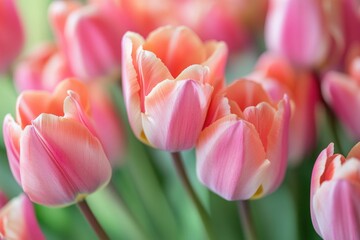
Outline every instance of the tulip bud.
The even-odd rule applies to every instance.
[[[11,169],[15,178],[32,201],[41,204],[51,206],[67,205],[83,199],[87,195],[107,184],[111,176],[111,166],[100,142],[97,137],[91,120],[88,116],[89,108],[87,91],[85,86],[71,79],[60,83],[53,93],[41,91],[25,91],[19,97],[17,103],[17,111],[16,122],[9,114],[5,118],[3,128],[4,140]]]
[[[282,182],[287,164],[288,140],[288,132],[290,116],[290,107],[288,98],[284,96],[279,102],[272,102],[259,83],[247,80],[237,80],[216,95],[210,107],[206,127],[201,133],[196,146],[197,174],[200,181],[211,190],[228,200],[242,200],[262,197],[274,191]]]
[[[156,148],[168,151],[180,151],[194,147],[205,120],[212,93],[222,87],[224,83],[224,71],[227,49],[223,42],[209,42],[203,43],[190,29],[183,27],[174,27],[166,26],[158,29],[151,33],[146,40],[136,33],[129,32],[124,35],[122,44],[123,60],[122,68],[124,97],[130,124],[136,136],[142,141]]]
[[[29,200],[26,195],[23,194],[13,199],[0,209],[0,239],[6,239],[13,240],[11,239],[32,240],[44,240],[45,238],[37,222],[36,218],[32,204]]]
[[[63,55],[56,46],[50,43],[44,43],[39,46],[29,53],[24,60],[19,63],[15,70],[14,84],[19,92],[26,90],[47,90],[52,91],[56,87],[59,82],[68,77],[72,76],[68,65]]]
[[[50,9],[50,17],[53,19],[55,30],[58,34],[61,44],[63,52],[64,51],[72,71],[77,76],[86,79],[91,79],[102,76],[114,74],[120,64],[121,54],[119,46],[123,32],[121,28],[113,28],[112,23],[102,12],[100,8],[95,5],[77,6],[71,7],[75,3],[63,2],[54,2]]]
[[[326,30],[324,26],[323,13],[321,7],[320,1],[312,0],[271,0],[265,26],[265,38],[268,49],[276,53],[284,56],[294,63],[304,67],[311,67],[321,64],[327,53],[329,45],[329,39],[327,39]]]
[[[356,68],[356,64],[357,59],[353,59],[353,67],[351,71],[351,75],[334,71],[331,71],[325,74],[322,84],[322,89],[323,95],[326,101],[331,107],[334,111],[336,115],[344,125],[348,133],[351,137],[355,139],[360,140],[360,113],[354,110],[360,108],[360,97],[359,93],[360,89],[360,79],[357,72]]]
[[[24,41],[24,32],[21,20],[20,20],[17,9],[16,10],[15,0],[0,0],[0,73],[7,71],[13,61],[18,55],[23,47]]]
[[[360,205],[359,201],[360,197],[360,143],[358,143],[352,149],[346,158],[339,154],[334,154],[334,145],[331,144],[321,152],[316,161],[312,173],[310,202],[312,223],[317,233],[325,240],[354,239],[359,239],[360,219]]]

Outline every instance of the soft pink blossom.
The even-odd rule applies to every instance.
[[[215,97],[210,108],[206,127],[201,133],[196,146],[197,174],[200,181],[211,190],[228,200],[241,200],[262,197],[274,191],[283,180],[287,164],[288,150],[288,135],[290,115],[290,107],[288,97],[284,96],[279,102],[273,102],[260,84],[247,80],[237,80],[222,91]]]
[[[0,209],[0,239],[6,239],[13,240],[17,239],[26,240],[44,240],[45,238],[37,222],[33,206],[24,193],[8,202],[5,206]]]
[[[126,33],[122,42],[123,62],[122,60],[123,89],[126,106],[130,124],[136,136],[142,141],[156,148],[169,151],[178,151],[193,148],[205,121],[205,120],[212,93],[222,87],[224,83],[224,70],[227,53],[227,49],[224,43],[212,41],[203,43],[196,34],[186,27],[175,27],[168,26],[157,29],[145,39],[138,34],[131,32]]]
[[[72,79],[60,83],[53,93],[42,91],[25,91],[18,96],[16,120],[10,115],[6,115],[3,126],[3,135],[11,170],[15,178],[32,201],[40,204],[52,206],[67,205],[82,199],[87,195],[107,184],[111,176],[111,167],[102,145],[97,136],[92,121],[88,116],[90,109],[87,89],[82,84]]]
[[[360,195],[360,145],[359,143],[352,148],[346,158],[342,155],[338,154],[334,154],[334,145],[331,144],[321,152],[316,161],[312,173],[310,202],[312,223],[317,233],[325,240],[337,240],[341,239],[354,240],[359,238],[360,220],[360,205],[359,201]]]

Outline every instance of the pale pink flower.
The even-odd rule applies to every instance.
[[[287,164],[288,150],[288,135],[290,115],[289,99],[285,96],[278,102],[273,102],[259,83],[247,80],[237,80],[222,91],[215,97],[210,108],[206,127],[201,133],[196,146],[197,174],[200,181],[211,190],[228,200],[242,200],[262,197],[274,191],[283,180]]]
[[[5,206],[0,209],[0,239],[17,240],[44,240],[45,238],[37,222],[33,206],[24,193],[8,202]]]
[[[83,199],[87,195],[106,185],[111,178],[111,167],[102,145],[96,135],[96,131],[88,115],[89,109],[87,90],[85,86],[74,80],[70,79],[60,83],[53,93],[42,91],[26,91],[20,94],[17,103],[16,122],[10,114],[5,117],[3,128],[4,140],[11,169],[15,178],[32,201],[40,204],[52,206],[67,205]]]
[[[193,148],[204,123],[212,94],[224,85],[224,70],[227,53],[227,49],[224,43],[214,41],[203,43],[196,34],[186,27],[176,27],[166,26],[153,31],[146,40],[138,34],[131,32],[126,33],[123,39],[122,45],[123,59],[122,63],[123,87],[124,97],[130,124],[136,136],[142,141],[156,148],[169,151],[178,151]]]
[[[312,173],[310,202],[312,223],[317,233],[325,240],[341,240],[339,239],[354,240],[359,239],[360,219],[360,205],[359,201],[360,197],[360,144],[358,143],[352,149],[346,158],[342,155],[338,154],[334,154],[334,145],[331,144],[321,152],[316,161]]]

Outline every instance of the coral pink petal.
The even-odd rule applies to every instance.
[[[159,28],[151,33],[147,39],[143,46],[145,50],[148,50],[153,52],[161,59],[171,72],[172,76],[177,77],[181,73],[183,69],[193,64],[199,64],[203,62],[206,58],[206,51],[204,46],[200,38],[193,32],[189,29],[184,27],[178,27],[176,28],[169,26]]]
[[[11,115],[7,114],[9,115],[6,115],[3,123],[3,135],[4,141],[7,151],[7,155],[9,162],[10,168],[14,177],[19,184],[21,185],[20,167],[19,168],[20,158],[20,139],[22,131],[20,126],[15,122]]]
[[[156,86],[149,95],[145,98],[145,113],[142,117],[145,135],[154,146],[163,150],[172,151],[179,151],[189,149],[194,147],[204,123],[212,91],[212,86],[201,84],[194,80],[183,80],[179,81],[173,80],[165,80]]]
[[[144,106],[144,102],[145,98],[157,84],[167,79],[174,79],[171,74],[167,68],[159,58],[152,52],[144,50],[140,47],[137,51],[136,63],[136,67],[138,75],[138,79],[141,90],[140,98],[141,104],[141,111],[143,112],[145,111]]]
[[[43,91],[25,91],[18,97],[17,102],[17,114],[16,121],[20,124],[21,128],[25,128],[25,126],[29,125],[33,119],[34,119],[42,113],[52,113],[58,115],[62,115],[62,102],[60,106],[53,106],[50,110],[49,107],[51,104],[52,99],[51,98],[51,94],[47,92]]]
[[[263,102],[270,102],[268,95],[262,87],[261,85],[253,81],[252,81],[241,79],[242,80],[237,80],[230,84],[228,88],[227,87],[226,97],[236,102],[240,108],[240,109],[244,110],[246,107],[251,106],[255,106],[260,103]]]
[[[360,142],[359,142],[351,149],[346,158],[348,159],[352,158],[356,158],[360,160]]]
[[[134,63],[137,57],[137,49],[140,47],[144,40],[141,36],[135,33],[131,32],[127,32],[124,36],[122,40],[122,80],[123,92],[124,98],[129,120],[130,125],[136,136],[140,138],[142,132],[141,111],[141,107],[142,103],[140,97],[141,93],[140,84],[138,81],[138,76],[135,68]]]
[[[88,129],[76,121],[47,114],[43,114],[33,121],[32,125],[25,128],[21,141],[20,172],[22,179],[22,187],[32,201],[40,204],[54,206],[72,204],[84,196],[95,191],[109,181],[111,176],[111,167],[100,143],[88,130]]]
[[[261,187],[262,182],[265,176],[266,169],[268,168],[270,163],[266,159],[266,155],[263,146],[255,128],[250,124],[243,121],[237,121],[233,114],[219,120],[207,128],[203,131],[196,146],[197,172],[198,177],[202,183],[221,196],[228,200],[232,200],[249,199],[254,196]]]
[[[314,207],[312,205],[314,200],[313,199],[315,194],[320,187],[321,182],[321,178],[324,172],[325,172],[325,168],[327,161],[328,158],[334,154],[334,144],[330,143],[327,148],[322,151],[319,155],[317,159],[313,168],[311,180],[311,189],[310,193],[311,205],[310,209],[311,211],[311,216],[313,225],[317,232],[319,233],[319,225],[316,218],[315,217],[313,210]]]
[[[268,178],[264,182],[264,191],[270,193],[277,189],[281,183],[284,177],[287,166],[288,156],[289,125],[291,112],[290,111],[290,106],[288,97],[284,95],[284,99],[279,102],[277,111],[274,117],[273,123],[269,132],[267,145],[266,149],[267,153],[267,157],[271,163],[271,166],[268,172]]]

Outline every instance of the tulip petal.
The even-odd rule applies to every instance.
[[[360,103],[360,95],[358,94],[359,88],[358,83],[354,80],[343,74],[338,73],[334,72],[330,72],[325,75],[322,87],[323,92],[324,96],[328,102],[332,107],[349,132],[349,134],[358,139],[360,135],[360,124],[359,126],[360,115],[358,111],[354,111],[354,106],[359,105]]]
[[[205,85],[193,80],[184,80],[180,81],[170,80],[165,80],[156,86],[145,99],[145,112],[142,117],[145,135],[154,146],[161,149],[169,151],[178,151],[192,148],[197,140],[204,123],[213,88],[209,85]]]
[[[141,112],[145,112],[144,105],[145,98],[156,85],[162,81],[166,79],[173,79],[172,75],[167,68],[159,58],[153,53],[149,51],[144,51],[140,46],[137,52],[136,64],[135,67],[137,70],[141,92],[140,96],[141,106]]]
[[[312,206],[313,210],[312,212],[318,223],[316,230],[324,239],[334,240],[341,239],[358,239],[358,232],[360,228],[360,208],[358,201],[360,198],[358,183],[354,184],[348,181],[340,179],[336,181],[331,181],[323,183],[312,199]]]
[[[88,194],[107,184],[111,175],[111,167],[99,141],[88,130],[88,129],[76,121],[69,119],[55,116],[48,114],[43,114],[33,121],[31,125],[25,128],[20,145],[21,150],[20,163],[20,172],[22,179],[22,187],[32,201],[40,204],[53,206],[70,204],[78,200],[83,196]]]
[[[20,124],[21,128],[25,128],[25,126],[29,125],[33,119],[34,119],[42,113],[49,113],[49,106],[51,103],[51,94],[47,92],[43,91],[25,91],[18,97],[16,111],[17,109],[16,118],[17,122]],[[57,115],[62,115],[62,107],[53,105],[52,112]]]
[[[318,234],[320,234],[319,225],[317,219],[316,219],[312,204],[313,204],[313,200],[312,200],[315,194],[320,187],[321,181],[321,177],[323,174],[325,170],[326,163],[328,158],[333,155],[334,151],[334,144],[330,143],[327,148],[322,151],[319,155],[317,159],[313,168],[311,180],[311,189],[310,193],[311,205],[310,211],[311,209],[311,216],[313,225]]]
[[[267,157],[271,163],[271,167],[267,173],[269,174],[264,182],[264,191],[270,193],[277,189],[281,183],[284,177],[287,165],[288,157],[288,150],[289,128],[290,117],[291,113],[289,100],[287,96],[283,96],[285,98],[278,103],[277,111],[274,117],[273,123],[270,131],[269,132],[267,144]]]
[[[45,238],[38,225],[32,204],[26,196],[23,194],[11,200],[5,207],[1,209],[0,214],[0,238],[3,239],[40,240],[46,239]]]
[[[157,57],[161,59],[167,67],[173,76],[176,77],[187,67],[193,64],[203,63],[206,58],[206,51],[200,38],[193,32],[189,28],[183,27],[176,27],[166,26],[157,29],[150,34],[146,40],[143,46],[145,50],[151,51],[155,53]]]
[[[9,162],[10,168],[14,177],[19,184],[21,185],[20,167],[19,168],[20,156],[20,139],[22,131],[20,126],[15,122],[11,115],[7,114],[5,117],[3,125],[3,133],[4,141],[7,151],[7,155]]]
[[[355,158],[360,159],[360,142],[358,142],[350,151],[347,156],[347,159],[351,158]]]
[[[130,125],[136,136],[144,141],[141,137],[143,131],[141,119],[141,112],[140,85],[137,78],[138,76],[134,64],[134,59],[136,59],[137,50],[145,40],[138,34],[131,32],[127,32],[124,36],[122,40],[122,78],[123,90],[124,98],[129,120]]]
[[[250,124],[242,120],[238,121],[234,115],[230,115],[219,120],[207,128],[202,132],[196,147],[197,169],[197,174],[200,181],[212,190],[228,200],[232,200],[249,199],[255,196],[262,187],[262,183],[270,163],[266,158],[266,154],[263,145],[255,128]]]

